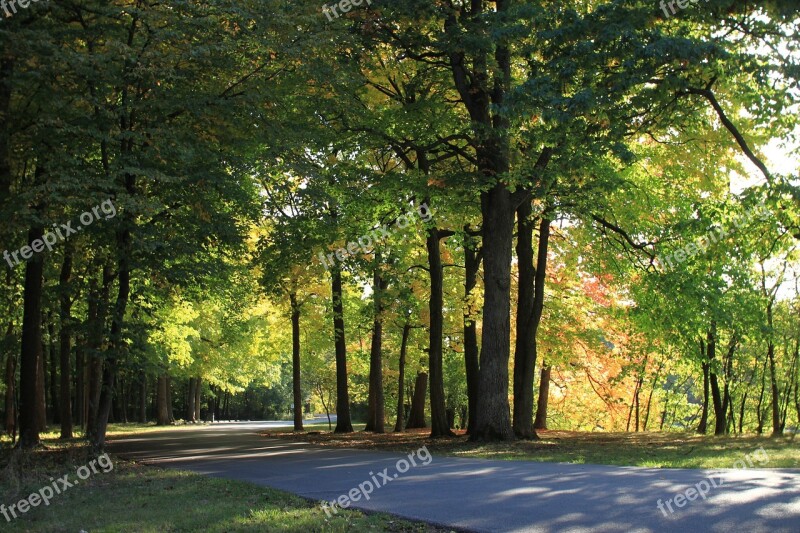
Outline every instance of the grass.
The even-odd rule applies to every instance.
[[[760,468],[800,468],[800,449],[793,436],[773,438],[751,435],[722,437],[704,436],[691,433],[587,433],[560,431],[540,431],[540,440],[503,443],[471,443],[462,432],[453,439],[430,439],[428,430],[414,430],[399,434],[389,433],[381,435],[359,432],[346,435],[331,434],[326,428],[308,427],[306,433],[293,433],[290,428],[281,428],[264,433],[265,436],[299,438],[322,446],[385,450],[410,451],[425,445],[432,453],[460,457],[586,464],[597,464],[662,468],[734,468],[734,463],[763,446],[769,460],[763,464],[755,463]]]
[[[0,529],[5,532],[136,532],[151,533],[200,531],[209,532],[277,532],[328,533],[363,532],[430,533],[446,531],[424,524],[412,523],[384,515],[348,510],[329,517],[316,504],[284,492],[242,482],[207,477],[187,472],[157,468],[113,458],[113,469],[106,473],[101,469],[86,480],[54,497],[47,507],[40,505],[10,523],[0,514]],[[51,479],[70,474],[69,481],[77,480],[76,470],[89,462],[88,449],[77,443],[46,442],[47,448],[28,452],[12,451],[6,447],[0,452],[0,503],[8,507],[44,487],[53,485]]]

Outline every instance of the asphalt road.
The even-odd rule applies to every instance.
[[[109,443],[109,451],[125,457],[165,467],[185,469],[211,476],[242,480],[291,492],[310,499],[332,501],[353,491],[351,506],[474,532],[690,532],[800,533],[800,470],[723,469],[719,470],[683,470],[463,459],[415,453],[411,462],[407,454],[323,448],[296,441],[258,437],[257,433],[286,423],[256,422],[217,424],[116,439]],[[656,506],[661,499],[663,511]]]

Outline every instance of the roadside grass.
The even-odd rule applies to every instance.
[[[794,435],[776,438],[752,435],[718,437],[684,433],[653,432],[649,433],[589,433],[558,431],[539,431],[540,440],[503,443],[471,443],[462,431],[455,438],[431,439],[428,430],[412,430],[402,433],[388,433],[381,435],[359,432],[344,435],[336,434],[310,426],[306,433],[293,433],[290,428],[280,428],[262,433],[263,436],[299,439],[323,446],[396,451],[406,451],[426,445],[431,453],[461,457],[527,461],[650,467],[655,468],[734,468],[735,462],[763,447],[770,459],[764,464],[755,463],[755,468],[800,468],[800,449]]]
[[[48,507],[40,505],[8,523],[0,513],[0,530],[11,532],[139,532],[148,533],[200,531],[209,532],[252,532],[343,533],[353,531],[412,533],[440,533],[446,531],[424,524],[416,524],[385,515],[346,510],[330,517],[316,504],[284,492],[247,483],[208,477],[188,472],[151,467],[113,457],[113,469],[106,474],[102,470],[53,498]],[[77,480],[76,470],[89,462],[88,448],[81,444],[45,442],[46,448],[30,452],[12,451],[7,447],[0,452],[0,503],[9,507],[68,473],[70,482]]]

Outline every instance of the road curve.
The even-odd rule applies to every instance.
[[[464,531],[502,533],[609,532],[800,533],[800,470],[687,470],[462,459],[417,453],[396,453],[324,448],[297,441],[259,437],[258,433],[287,422],[253,422],[216,424],[117,438],[108,443],[110,452],[132,459],[164,467],[184,469],[211,476],[241,480],[292,492],[307,498],[329,502],[352,493],[351,506],[363,510],[387,512],[408,519],[424,521]]]

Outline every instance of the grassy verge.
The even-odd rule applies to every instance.
[[[335,435],[319,427],[309,427],[306,434],[291,433],[290,428],[265,431],[264,436],[297,438],[324,446],[382,450],[408,451],[426,445],[432,453],[462,457],[528,461],[651,467],[658,468],[734,468],[735,462],[763,447],[769,460],[764,464],[755,463],[759,468],[800,468],[800,448],[793,437],[770,438],[751,435],[723,437],[704,436],[687,433],[583,433],[559,431],[540,431],[541,440],[504,443],[471,443],[463,434],[451,439],[430,439],[428,430],[414,430],[400,434],[392,433],[381,435],[362,433]]]
[[[22,452],[5,449],[0,453],[0,504],[11,505],[46,487],[52,487],[54,481],[69,473],[68,482],[80,482],[54,496],[47,507],[41,504],[9,522],[0,513],[0,530],[10,532],[145,532],[149,533],[203,531],[208,532],[348,532],[353,531],[423,533],[444,532],[431,526],[402,521],[392,517],[349,510],[329,517],[315,504],[287,493],[247,483],[206,477],[186,472],[156,468],[112,458],[113,469],[104,464],[85,480],[78,480],[78,468],[90,464],[87,449],[74,443],[58,445],[47,443],[48,449]]]

